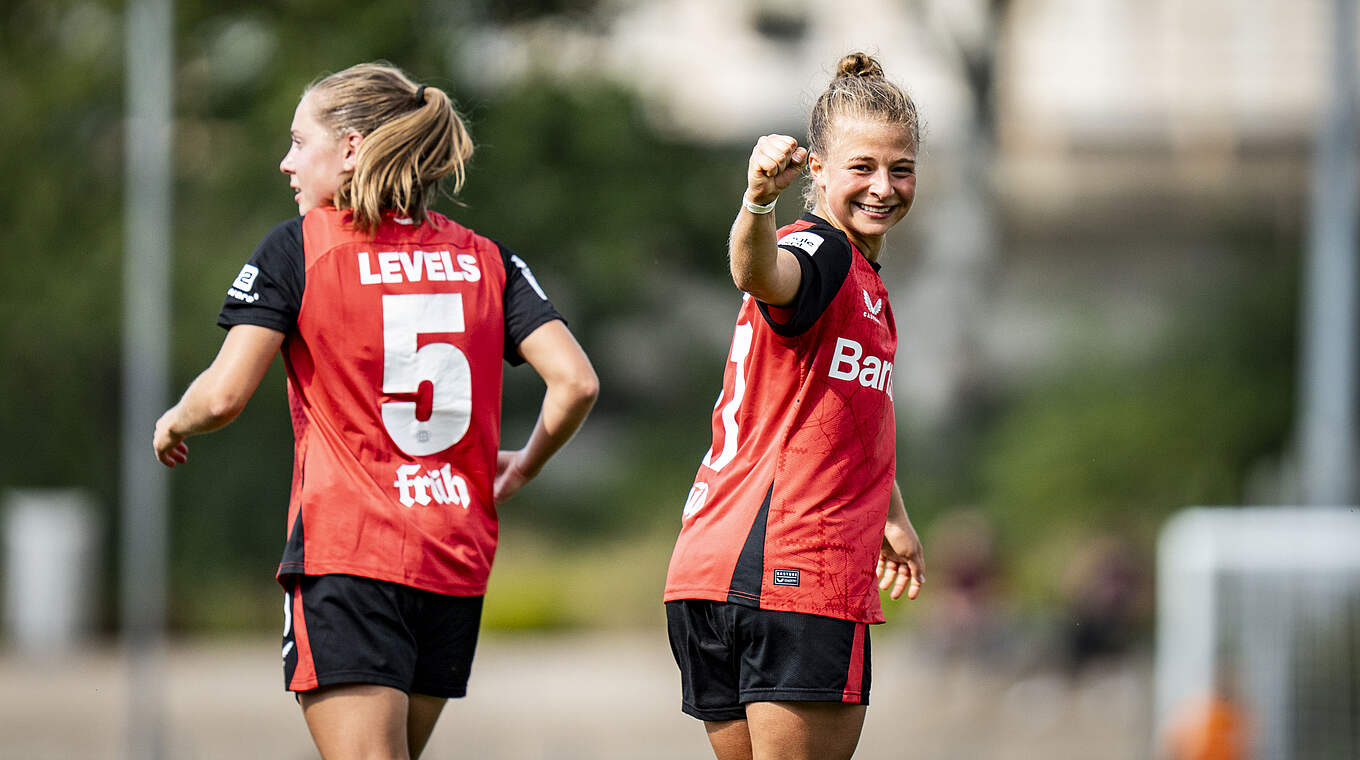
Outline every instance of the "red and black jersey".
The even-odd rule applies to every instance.
[[[746,295],[739,313],[719,399],[713,411],[713,445],[705,455],[684,507],[682,526],[669,567],[664,600],[704,599],[867,622],[883,621],[874,570],[882,541],[895,465],[895,428],[891,379],[897,339],[892,310],[877,267],[854,248],[844,234],[819,217],[809,214],[779,231],[778,245],[796,256],[803,271],[799,292],[789,308],[770,307]]]
[[[544,322],[560,318],[522,261],[495,242],[432,212],[421,226],[387,216],[375,233],[362,234],[351,227],[348,213],[325,206],[273,229],[230,288],[219,325],[257,324],[286,333],[283,349],[295,440],[295,459],[285,550],[278,574],[352,574],[451,595],[482,595],[495,552],[498,528],[492,490],[499,439],[503,359],[519,364],[518,343]]]

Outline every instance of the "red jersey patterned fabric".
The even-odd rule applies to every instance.
[[[764,306],[748,295],[741,306],[723,379],[723,390],[713,411],[713,445],[705,455],[683,509],[682,526],[668,571],[665,600],[702,599],[731,602],[764,609],[808,613],[868,623],[884,621],[874,576],[895,468],[895,429],[891,378],[897,338],[891,306],[876,268],[840,232],[816,216],[808,215],[779,231],[779,245],[798,257],[804,273],[799,297],[788,310]],[[824,294],[809,312],[810,287],[820,287]]]
[[[288,540],[279,574],[353,574],[451,595],[482,595],[495,552],[498,527],[492,492],[498,446],[505,328],[502,299],[508,273],[498,244],[437,214],[419,227],[386,217],[377,233],[361,234],[348,226],[345,213],[325,206],[309,212],[301,222],[306,283],[295,327],[283,343],[295,440],[295,468],[288,518]]]

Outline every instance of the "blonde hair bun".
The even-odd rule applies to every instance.
[[[872,55],[857,51],[843,56],[838,63],[836,78],[885,78],[885,73],[883,67]]]

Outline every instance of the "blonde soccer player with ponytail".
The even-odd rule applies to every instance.
[[[879,592],[916,599],[924,581],[924,556],[897,483],[892,374],[898,340],[890,297],[879,271],[886,233],[906,217],[915,199],[920,122],[915,104],[871,56],[855,52],[840,59],[835,77],[813,105],[806,147],[790,135],[761,136],[747,161],[747,185],[729,236],[729,262],[734,284],[744,293],[725,366],[722,392],[712,414],[713,438],[682,509],[682,525],[670,563],[664,596],[671,647],[681,674],[683,712],[703,721],[717,760],[845,760],[857,747],[871,688],[870,626],[884,621]],[[805,211],[794,223],[778,228],[771,213],[784,192],[806,171]]]
[[[361,64],[321,79],[303,93],[291,126],[291,145],[281,163],[301,215],[271,229],[229,288],[218,322],[228,333],[217,358],[157,422],[153,446],[160,461],[172,468],[187,461],[186,437],[222,428],[240,413],[276,355],[283,353],[295,440],[294,471],[283,554],[277,576],[285,591],[284,671],[286,688],[296,693],[314,741],[325,759],[418,757],[447,699],[464,696],[478,633],[482,601],[497,542],[496,506],[526,484],[582,424],[597,395],[597,377],[587,357],[523,260],[504,246],[428,208],[444,179],[458,190],[474,146],[448,95],[387,65]],[[499,449],[502,362],[529,364],[545,380],[546,392],[537,424],[522,449]]]

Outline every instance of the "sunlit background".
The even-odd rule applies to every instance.
[[[607,0],[180,3],[173,4],[172,106],[168,406],[221,345],[215,319],[228,286],[263,234],[297,210],[279,165],[298,95],[317,76],[382,58],[454,96],[478,145],[464,192],[437,208],[523,255],[596,364],[603,394],[581,434],[502,510],[502,538],[468,699],[449,707],[426,756],[495,758],[706,757],[702,726],[679,712],[679,682],[665,642],[660,592],[684,497],[710,436],[708,422],[740,297],[726,274],[725,242],[754,140],[773,131],[805,138],[807,110],[846,51],[867,50],[915,97],[926,123],[915,209],[888,240],[882,259],[901,337],[894,375],[900,485],[926,548],[928,585],[918,602],[885,603],[890,622],[875,629],[873,701],[858,758],[1191,758],[1195,740],[1226,748],[1241,735],[1246,759],[1360,757],[1360,538],[1355,447],[1356,3],[1339,0],[863,0],[851,4],[797,0]],[[273,575],[282,546],[292,452],[281,362],[230,428],[190,441],[192,461],[168,475],[164,652],[132,667],[126,645],[128,548],[122,434],[126,423],[149,461],[153,418],[123,420],[123,400],[139,369],[123,365],[127,308],[164,297],[125,273],[125,212],[141,189],[127,178],[128,73],[124,3],[18,0],[0,7],[0,303],[4,628],[0,652],[0,758],[314,757],[275,660],[282,599]],[[503,437],[516,448],[531,430],[543,388],[530,369],[507,370]],[[782,223],[798,214],[792,196],[775,211]],[[1296,519],[1305,503],[1340,508]],[[138,743],[138,720],[161,738]]]

